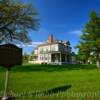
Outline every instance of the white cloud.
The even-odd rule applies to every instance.
[[[34,42],[32,42],[28,44],[20,44],[16,45],[22,48],[31,47],[33,47],[33,48],[38,46],[39,45],[44,43],[45,42],[36,41]]]
[[[42,42],[37,41],[33,42],[27,46],[34,47],[35,47],[39,45],[45,43],[43,42]]]
[[[79,36],[83,33],[82,32],[81,30],[74,30],[68,33]]]

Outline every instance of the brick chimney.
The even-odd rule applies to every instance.
[[[52,44],[53,42],[53,35],[51,33],[48,38],[48,43]]]

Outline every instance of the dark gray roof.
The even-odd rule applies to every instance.
[[[43,46],[45,46],[55,44],[63,44],[63,40],[62,42],[56,41],[55,41],[51,44],[47,42],[43,44],[38,45],[38,47]],[[69,45],[70,45],[70,42],[69,41],[65,42]]]

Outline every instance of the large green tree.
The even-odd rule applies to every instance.
[[[91,53],[95,56],[96,60],[97,67],[100,68],[100,15],[98,14],[94,11],[92,12],[91,12],[89,21],[87,23],[85,26],[84,31],[83,29],[83,34],[81,36],[81,41],[77,47],[78,47],[80,51],[82,51],[83,54],[88,56],[89,58],[91,55]]]
[[[35,9],[34,9],[32,5],[28,4],[25,4],[23,3],[19,0],[0,0],[0,43],[3,42],[9,43],[7,42],[11,41],[9,42],[15,42],[13,43],[17,42],[17,43],[21,42],[25,43],[30,42],[31,39],[30,39],[28,34],[30,30],[36,30],[38,28],[39,22],[38,24],[37,13]]]

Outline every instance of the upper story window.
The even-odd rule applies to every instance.
[[[51,46],[51,51],[58,51],[58,45],[56,44]]]

